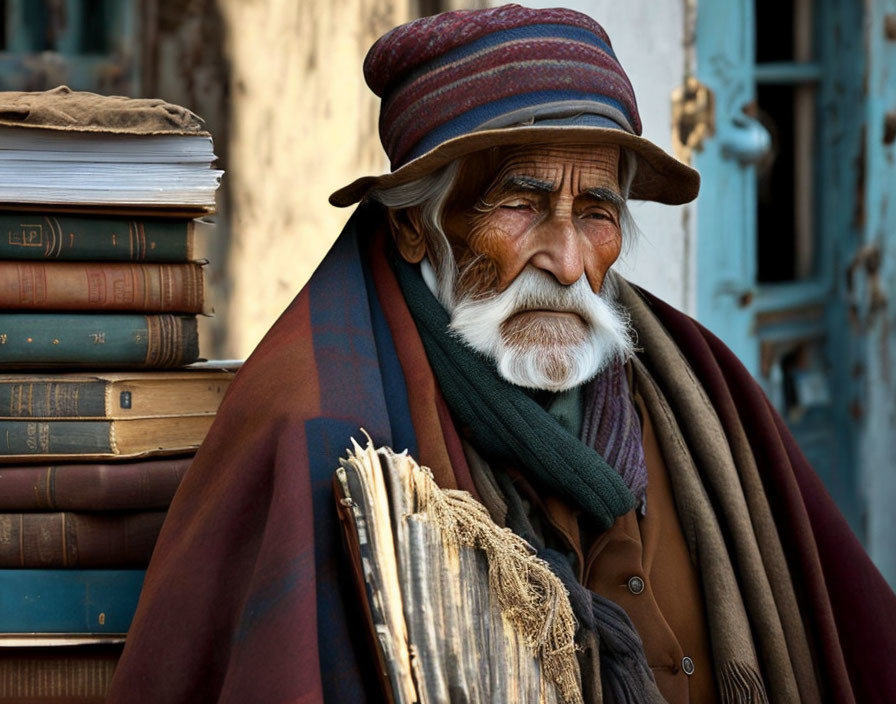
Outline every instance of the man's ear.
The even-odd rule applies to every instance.
[[[421,214],[419,208],[409,208],[400,210],[387,209],[387,214],[389,226],[394,240],[401,256],[410,263],[419,263],[427,253]]]

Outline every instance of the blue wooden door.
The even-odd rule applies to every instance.
[[[856,374],[862,358],[863,335],[852,318],[849,274],[861,249],[863,94],[863,3],[840,0],[730,0],[723,2],[702,1],[697,6],[697,77],[715,96],[715,131],[694,158],[704,180],[698,204],[697,316],[734,350],[765,389],[857,532],[862,536],[864,512],[858,489],[857,427],[862,413]]]

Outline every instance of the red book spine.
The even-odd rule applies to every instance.
[[[0,466],[0,512],[55,511],[147,511],[167,508],[192,460],[192,456],[124,463],[14,466]]]
[[[11,310],[98,311],[134,311],[164,313],[200,313],[204,311],[204,294],[202,265],[196,262],[165,264],[149,263],[0,261],[0,308]]]

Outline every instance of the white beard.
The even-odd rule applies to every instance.
[[[595,295],[584,275],[572,286],[562,286],[549,274],[528,265],[504,292],[486,297],[459,294],[456,304],[447,306],[451,318],[450,329],[472,348],[495,361],[500,375],[511,384],[534,389],[560,391],[573,388],[588,381],[615,360],[625,361],[631,356],[634,347],[630,333],[628,317],[613,301],[609,271],[601,293]],[[575,313],[579,318],[533,313],[523,318],[514,318],[520,313],[537,310]]]

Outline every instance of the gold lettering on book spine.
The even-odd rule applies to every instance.
[[[140,282],[138,278],[138,269],[131,265],[122,265],[118,267],[111,267],[103,272],[110,281],[111,300],[115,308],[129,308],[136,304],[140,287]]]
[[[88,304],[92,306],[97,306],[105,303],[107,297],[106,288],[106,275],[104,270],[94,270],[88,269],[86,273],[87,284]]]
[[[8,415],[14,417],[38,417],[73,416],[77,415],[80,392],[80,383],[67,383],[41,382],[10,384],[9,389],[9,403],[6,409]]]
[[[30,422],[26,424],[26,446],[30,452],[38,453],[49,453],[50,447],[50,427],[49,423],[43,422]]]
[[[153,282],[158,282],[158,295],[160,299],[160,310],[173,311],[177,309],[176,293],[177,291],[177,276],[178,270],[173,267],[167,267],[157,266],[153,272]]]
[[[46,304],[48,295],[47,288],[46,269],[39,264],[21,263],[15,265],[18,283],[18,301],[10,301],[9,304],[17,304],[23,306],[34,307]]]
[[[204,303],[203,269],[197,266],[189,265],[185,270],[184,282],[186,297],[190,310],[203,310]]]
[[[146,257],[146,237],[143,223],[139,221],[128,221],[130,249],[130,259],[136,261],[143,261]]]
[[[44,245],[43,228],[41,223],[20,223],[18,230],[9,230],[7,236],[7,241],[9,245],[19,247],[40,247]]]
[[[79,399],[81,387],[81,383],[48,383],[48,401],[47,405],[48,411],[47,415],[54,416],[69,416],[76,417],[79,413]]]
[[[59,258],[63,245],[63,233],[62,228],[57,218],[47,217],[44,220],[47,226],[47,233],[45,245],[45,258]],[[70,241],[69,245],[72,250],[75,246],[75,237],[74,233],[70,233]]]

